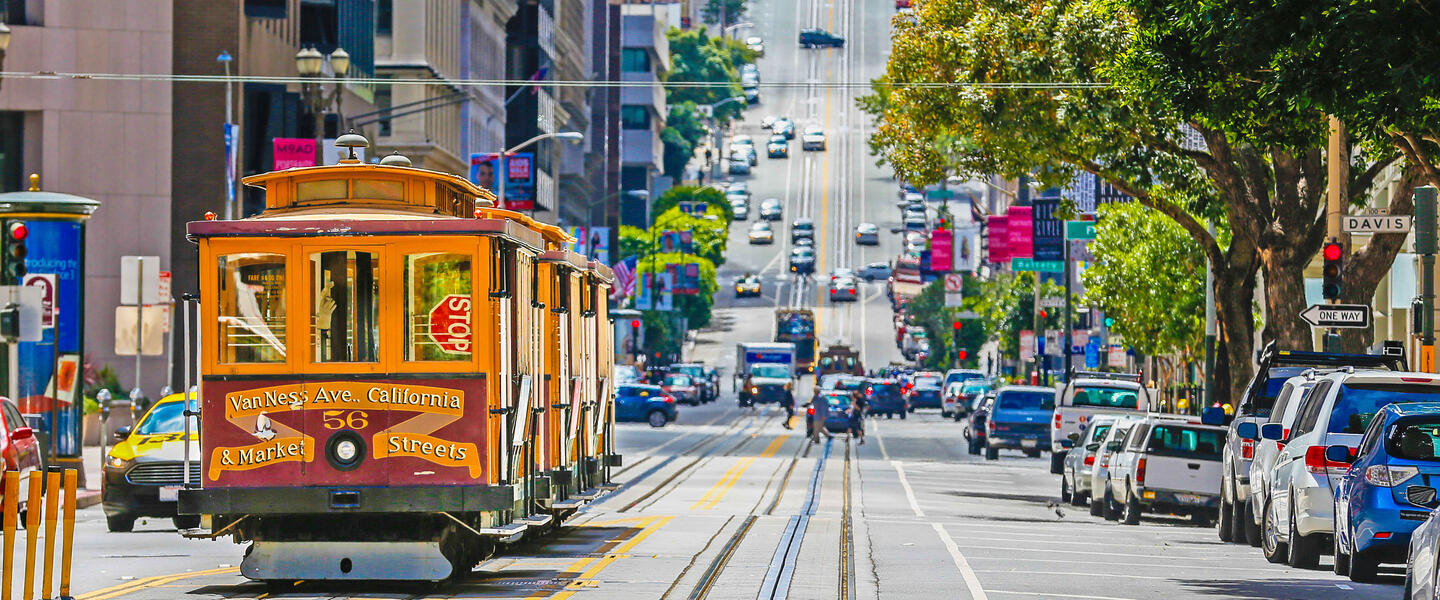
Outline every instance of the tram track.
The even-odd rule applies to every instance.
[[[643,510],[663,498],[668,492],[660,493],[668,488],[672,489],[687,480],[697,466],[715,456],[715,451],[720,445],[715,444],[693,459],[679,468],[669,476],[642,495],[616,511],[625,514],[648,500],[651,501],[640,509]],[[752,416],[747,425],[755,430],[751,436],[744,437],[736,444],[728,449],[722,456],[728,456],[758,436],[775,417],[768,414],[768,410],[763,413]],[[675,455],[648,471],[646,475],[652,474],[687,453]],[[732,433],[730,435],[742,434],[749,429]],[[710,442],[717,441],[718,437],[705,441]],[[759,427],[754,427],[759,420]]]
[[[737,420],[726,429],[708,436],[687,448],[668,457],[664,460],[648,469],[637,477],[626,482],[613,492],[589,504],[586,508],[594,507],[620,495],[636,484],[661,470],[682,457],[693,453],[710,444],[714,443],[727,436],[732,435],[739,429],[745,427],[746,421]],[[640,499],[621,508],[618,512],[624,512],[656,491],[653,489]],[[752,420],[759,415],[751,415]]]

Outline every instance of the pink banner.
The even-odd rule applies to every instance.
[[[1008,216],[1001,215],[999,216],[991,215],[986,217],[988,244],[988,255],[986,262],[1008,264],[1009,258],[1009,239]]]
[[[315,166],[316,154],[316,143],[314,139],[302,138],[273,138],[273,147],[274,163],[273,170],[277,171],[291,168]]]
[[[950,272],[953,268],[953,239],[952,232],[947,229],[936,229],[931,232],[931,245],[930,270],[940,272]]]
[[[1007,212],[1009,219],[1007,231],[1009,242],[1008,252],[1009,258],[1033,258],[1033,208],[1026,206],[1013,206],[1008,208]]]

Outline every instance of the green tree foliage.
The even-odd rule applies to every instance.
[[[693,103],[685,102],[670,106],[665,128],[661,129],[661,136],[664,147],[663,158],[664,172],[678,181],[683,177],[685,167],[694,155],[696,148],[707,133],[700,114]]]
[[[685,265],[698,263],[700,272],[700,293],[696,295],[673,295],[674,303],[677,311],[687,319],[690,328],[702,328],[710,322],[714,294],[719,290],[714,262],[693,254],[665,253],[656,253],[641,258],[638,262],[637,273],[664,273],[667,264]]]
[[[702,18],[706,23],[718,24],[723,27],[731,24],[740,22],[745,13],[747,0],[707,0],[702,10]]]
[[[931,351],[925,362],[926,368],[943,369],[953,368],[957,363],[955,359],[957,347],[953,325],[960,310],[969,310],[978,302],[979,296],[976,279],[966,276],[964,292],[964,307],[960,309],[944,307],[944,282],[939,279],[924,287],[908,306],[907,310],[914,322],[925,329]],[[987,324],[983,319],[967,319],[962,321],[958,347],[967,351],[967,357],[958,363],[961,367],[974,368],[978,363],[978,350],[990,338],[990,330],[985,329]]]
[[[692,233],[693,252],[715,265],[722,265],[725,259],[724,254],[727,246],[729,229],[728,224],[718,217],[711,219],[699,217],[680,212],[679,208],[671,208],[657,217],[652,232],[668,231],[688,231]],[[708,210],[707,217],[722,209],[713,205]]]
[[[1184,362],[1193,362],[1203,351],[1204,319],[1204,257],[1193,241],[1174,221],[1138,204],[1108,204],[1101,209],[1096,228],[1096,238],[1089,246],[1097,260],[1082,273],[1082,280],[1086,287],[1085,302],[1099,307],[1115,320],[1112,330],[1122,336],[1128,344],[1148,355],[1178,355]]]
[[[708,186],[676,186],[669,189],[653,202],[651,208],[653,214],[662,214],[677,206],[681,202],[705,202],[709,207],[710,214],[715,214],[727,224],[731,223],[733,217],[732,212],[724,208],[729,206],[722,191]]]
[[[648,230],[632,226],[621,225],[619,235],[619,257],[626,257],[633,256],[642,257],[652,251],[655,243]]]
[[[720,38],[712,38],[701,28],[686,31],[674,28],[667,33],[671,58],[670,69],[664,79],[669,84],[728,82],[729,86],[666,86],[667,102],[672,105],[687,103],[694,105],[711,105],[727,98],[741,95],[738,65],[754,60],[754,53],[737,42]],[[715,118],[722,124],[739,116],[745,107],[744,102],[730,102],[716,110]]]

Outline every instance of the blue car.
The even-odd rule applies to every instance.
[[[1404,403],[1385,406],[1372,417],[1354,458],[1346,445],[1331,446],[1325,449],[1326,458],[1334,462],[1353,463],[1337,485],[1335,496],[1336,572],[1359,582],[1374,581],[1380,563],[1403,563],[1407,561],[1412,532],[1429,517],[1436,500],[1435,485],[1440,484],[1440,409],[1440,403]]]
[[[902,391],[900,382],[894,379],[872,379],[867,382],[865,391],[868,405],[867,412],[871,415],[878,415],[883,414],[888,418],[892,418],[897,415],[902,419],[906,418],[908,410],[908,402]]]
[[[1000,449],[1012,449],[1021,450],[1029,457],[1038,457],[1049,445],[1050,427],[1055,407],[1055,390],[1051,388],[1031,386],[1006,386],[998,391],[985,424],[986,460],[997,460]]]
[[[815,402],[826,402],[828,406],[828,413],[825,422],[826,429],[833,433],[842,433],[849,430],[849,415],[846,411],[850,408],[851,402],[850,392],[844,391],[832,391],[821,393]]]
[[[667,395],[659,385],[624,384],[617,387],[615,403],[615,416],[617,421],[647,422],[653,427],[662,427],[668,423],[675,421],[678,415],[674,396]]]

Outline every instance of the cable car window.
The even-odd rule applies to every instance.
[[[312,341],[314,362],[374,362],[378,360],[378,257],[375,253],[341,250],[312,253],[310,258],[312,269]]]
[[[421,253],[406,255],[404,265],[406,340],[404,361],[470,361],[473,346],[472,319],[472,257],[467,254],[445,253]]]
[[[297,202],[302,202],[344,199],[348,197],[348,189],[347,180],[322,180],[301,182],[297,184]]]
[[[514,262],[514,250],[513,246],[497,239],[491,253],[490,275],[491,297],[509,297],[511,292],[512,273]]]
[[[353,180],[353,198],[364,200],[379,200],[402,201],[404,197],[404,182],[396,181],[368,180]]]
[[[219,360],[223,363],[283,363],[286,359],[286,257],[281,254],[259,253],[239,253],[219,256],[218,281]]]

